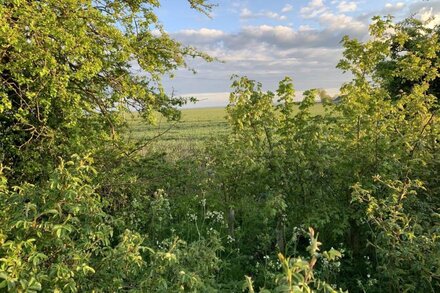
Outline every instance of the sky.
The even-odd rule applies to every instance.
[[[166,90],[180,96],[194,96],[201,101],[193,107],[226,106],[232,75],[246,76],[261,82],[265,90],[275,90],[280,80],[287,76],[292,77],[298,94],[296,99],[301,99],[301,91],[312,88],[325,88],[331,95],[336,95],[341,85],[350,80],[350,76],[335,68],[342,55],[341,39],[345,35],[362,40],[368,40],[368,26],[373,16],[378,15],[384,16],[390,14],[397,20],[413,15],[422,19],[434,18],[433,23],[440,23],[440,0],[390,0],[386,1],[370,0],[246,0],[214,0],[209,2],[218,4],[212,11],[210,18],[191,9],[186,0],[163,0],[156,12],[166,31],[173,37],[185,45],[193,46],[219,60],[210,63],[200,60],[189,60],[189,65],[197,71],[195,75],[187,69],[178,69],[172,78],[165,77],[164,82]]]

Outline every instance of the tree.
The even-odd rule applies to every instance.
[[[372,18],[375,23],[369,31],[375,40],[364,44],[345,36],[343,43],[347,49],[344,54],[346,59],[341,61],[338,66],[344,70],[351,70],[356,75],[362,74],[367,75],[371,74],[373,81],[382,85],[388,92],[391,99],[397,100],[411,92],[418,85],[428,86],[427,93],[434,96],[438,108],[438,97],[440,93],[440,81],[437,70],[439,66],[440,49],[439,34],[440,29],[438,25],[431,27],[429,21],[425,22],[411,17],[399,23],[392,22],[392,16],[382,19],[378,17]],[[346,61],[352,62],[351,68]],[[368,57],[374,57],[368,61]]]
[[[47,170],[54,167],[59,157],[67,158],[74,153],[97,153],[108,140],[116,147],[117,129],[122,123],[121,110],[138,110],[147,121],[151,122],[155,110],[170,118],[176,118],[178,114],[173,107],[184,101],[166,95],[160,83],[161,75],[185,64],[185,57],[200,57],[210,60],[207,56],[190,47],[185,47],[169,37],[162,27],[153,10],[160,5],[159,1],[103,0],[94,1],[46,0],[38,1],[18,0],[4,0],[0,5],[0,97],[0,149],[2,165],[11,168],[5,172],[8,178],[16,182],[47,177]],[[200,0],[189,0],[190,6],[207,14],[212,5]],[[142,69],[142,74],[134,74],[137,68]]]
[[[177,68],[186,66],[185,57],[211,58],[190,47],[186,47],[167,36],[154,12],[161,2],[153,0],[0,0],[0,132],[0,289],[15,292],[53,291],[58,292],[90,292],[137,291],[143,292],[190,289],[203,291],[204,281],[199,275],[210,276],[212,269],[198,269],[186,251],[193,250],[201,253],[197,262],[216,266],[215,249],[204,249],[211,246],[202,241],[189,245],[182,241],[175,241],[165,248],[151,248],[146,245],[146,232],[129,225],[130,221],[110,212],[123,209],[119,203],[124,196],[105,188],[122,182],[132,174],[118,173],[118,166],[126,163],[127,149],[117,132],[124,126],[123,111],[136,109],[150,123],[157,111],[171,119],[178,119],[178,111],[174,108],[185,100],[167,96],[161,85],[161,76]],[[202,0],[188,0],[191,7],[207,14],[213,6]],[[113,170],[118,182],[105,182],[98,176],[107,167]],[[155,213],[148,194],[143,189],[141,201]],[[134,73],[138,67],[142,70],[142,75]]]
[[[310,110],[316,100],[317,90],[307,91],[297,111],[290,106],[294,95],[292,82],[288,78],[281,82],[276,95],[282,99],[277,106],[272,103],[274,93],[262,91],[259,83],[243,77],[234,81],[228,112],[233,132],[229,141],[224,140],[216,168],[217,178],[228,196],[235,196],[237,225],[244,243],[249,243],[242,253],[275,249],[283,250],[285,246],[279,244],[279,229],[287,240],[297,238],[291,231],[303,224],[319,228],[323,242],[336,247],[342,244],[347,254],[335,283],[344,288],[374,292],[391,292],[414,291],[437,292],[439,288],[439,180],[440,161],[438,143],[440,139],[438,112],[438,98],[433,90],[440,73],[437,57],[440,47],[437,32],[416,21],[419,34],[408,34],[406,23],[394,23],[388,18],[375,18],[370,28],[370,39],[364,42],[347,37],[343,38],[344,56],[338,67],[352,73],[353,79],[342,86],[338,103],[324,103],[326,111],[314,116]],[[412,83],[407,88],[401,87],[397,96],[391,84],[403,79]],[[413,51],[400,48],[400,53],[393,53],[400,39],[405,44],[415,44]],[[267,283],[265,278],[258,286],[266,287]],[[391,64],[394,69],[384,69]]]
[[[371,39],[363,43],[348,37],[344,38],[344,58],[338,66],[353,73],[354,79],[341,88],[342,103],[338,106],[345,118],[338,127],[346,133],[346,139],[352,138],[351,153],[345,155],[352,160],[353,170],[358,182],[352,186],[352,210],[359,236],[367,241],[375,259],[374,266],[379,273],[376,277],[380,286],[388,292],[415,291],[436,292],[439,287],[438,234],[439,184],[437,171],[440,167],[438,155],[439,128],[438,117],[438,93],[439,65],[438,60],[440,45],[437,28],[429,28],[428,24],[410,18],[400,23],[393,23],[391,18],[375,18],[370,28]]]
[[[432,27],[421,21],[413,18],[410,18],[396,25],[396,30],[394,34],[390,36],[391,42],[390,58],[378,64],[377,71],[381,75],[385,85],[393,97],[398,98],[404,93],[410,92],[415,85],[421,82],[425,82],[429,83],[428,93],[433,95],[438,98],[440,91],[440,78],[436,75],[435,70],[438,66],[440,51],[438,47],[440,27],[436,26]],[[406,71],[403,64],[411,66],[411,72]]]

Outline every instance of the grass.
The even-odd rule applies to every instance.
[[[156,125],[149,125],[139,117],[134,116],[129,121],[129,139],[136,140],[142,139],[145,140],[151,140],[147,147],[149,151],[157,152],[155,151],[165,152],[169,154],[181,156],[190,155],[196,152],[200,151],[205,141],[218,137],[219,135],[228,133],[228,124],[226,118],[226,108],[205,108],[201,109],[186,109],[182,110],[182,117],[180,121],[176,122],[168,122],[165,118],[158,116]]]
[[[135,115],[129,119],[129,128],[128,139],[133,140],[149,140],[146,150],[154,152],[164,152],[173,157],[182,157],[191,155],[200,151],[206,141],[212,140],[220,135],[228,134],[229,128],[226,118],[226,108],[200,108],[198,109],[186,109],[182,110],[182,117],[180,121],[176,122],[168,122],[163,117],[157,116],[157,125],[149,125],[139,117]],[[311,108],[311,114],[318,115],[323,113],[323,105],[317,104]]]

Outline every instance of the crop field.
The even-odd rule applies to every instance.
[[[139,117],[134,116],[129,119],[129,133],[128,138],[132,140],[151,140],[147,147],[148,151],[163,151],[180,157],[200,150],[204,142],[220,135],[228,133],[228,124],[226,118],[226,112],[225,108],[204,108],[202,109],[186,109],[182,110],[182,117],[180,121],[174,122],[170,122],[159,116],[156,125],[148,125]]]
[[[134,113],[129,119],[129,125],[128,140],[150,140],[146,148],[150,151],[154,152],[158,151],[170,154],[174,157],[180,157],[193,154],[201,149],[205,142],[217,137],[228,133],[229,127],[226,117],[227,113],[225,108],[217,107],[219,108],[209,108],[187,109],[182,110],[182,117],[180,121],[174,122],[170,122],[158,115],[156,125],[149,125]],[[317,104],[311,108],[312,114],[318,115],[323,113],[323,105]]]

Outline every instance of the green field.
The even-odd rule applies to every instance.
[[[170,122],[158,115],[156,125],[149,125],[139,117],[133,116],[129,121],[129,140],[150,139],[151,141],[146,148],[151,151],[165,151],[171,154],[178,154],[181,156],[189,155],[196,151],[200,150],[204,142],[214,137],[228,132],[228,124],[226,118],[226,112],[225,108],[205,108],[201,109],[186,109],[182,110],[182,117],[180,121],[176,122]]]
[[[182,110],[182,117],[180,121],[176,122],[170,122],[158,115],[156,125],[149,125],[139,117],[134,114],[129,118],[129,127],[128,140],[150,140],[146,148],[150,151],[163,151],[178,157],[189,155],[200,150],[205,142],[228,132],[228,123],[226,117],[227,113],[225,108],[200,108],[196,109],[186,109]],[[323,105],[317,104],[311,108],[311,114],[318,115],[323,113]]]

